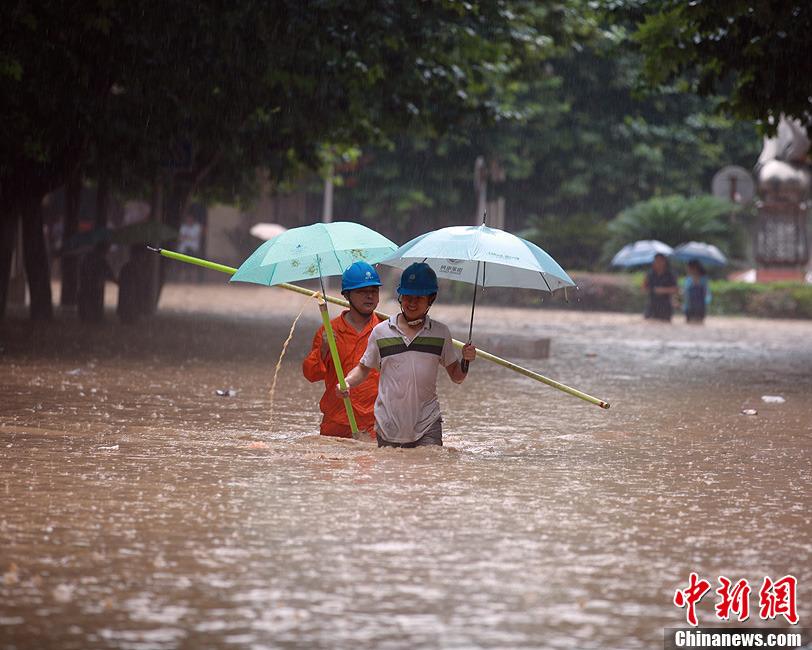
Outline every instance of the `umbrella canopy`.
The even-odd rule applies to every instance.
[[[91,230],[77,233],[68,239],[57,253],[61,256],[77,255],[82,254],[88,251],[98,244],[110,241],[113,235],[114,231],[107,227],[102,227]]]
[[[397,248],[393,242],[377,232],[359,224],[350,222],[315,223],[314,224],[290,229],[263,243],[238,269],[230,280],[272,285],[330,276],[340,275],[354,262],[363,260],[373,265]]]
[[[474,287],[468,342],[472,340],[472,335],[477,286],[489,287],[496,286],[534,289],[552,292],[557,289],[576,286],[567,274],[550,255],[533,243],[501,230],[483,226],[451,226],[424,234],[404,244],[381,262],[403,269],[416,262],[425,262],[434,270],[438,277],[473,283]],[[468,362],[464,359],[461,363],[464,372],[467,372]]]
[[[178,237],[178,230],[159,222],[138,222],[121,228],[113,232],[111,241],[116,244],[123,245],[150,244],[158,244],[162,242],[174,239]]]
[[[697,260],[706,266],[723,266],[727,264],[727,259],[720,249],[714,245],[702,242],[691,241],[686,243],[681,244],[675,247],[673,257],[678,260],[683,261]]]
[[[264,241],[267,241],[281,234],[287,230],[285,227],[275,223],[258,223],[249,228],[249,233],[253,236]]]
[[[674,249],[668,245],[658,240],[639,240],[620,249],[611,260],[611,265],[618,266],[631,267],[651,264],[656,254],[662,254],[669,258],[673,253]]]
[[[424,234],[403,245],[382,261],[382,263],[404,269],[414,262],[427,262],[440,278],[457,280],[487,287],[497,286],[534,289],[548,291],[575,286],[574,282],[550,255],[533,243],[501,230],[482,226],[451,226]]]

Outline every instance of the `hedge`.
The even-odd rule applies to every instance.
[[[621,274],[570,273],[578,288],[567,291],[566,299],[563,291],[558,291],[554,294],[529,290],[496,288],[478,289],[477,303],[505,306],[527,307],[642,313],[648,297],[641,290],[644,273]],[[790,282],[759,284],[715,280],[710,282],[712,298],[708,311],[709,315],[744,316],[775,318],[812,318],[812,285]],[[472,289],[470,285],[451,282],[441,282],[440,294],[443,300],[465,303],[471,299]]]

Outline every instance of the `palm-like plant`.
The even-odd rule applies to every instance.
[[[701,241],[714,244],[724,252],[728,252],[731,233],[730,220],[724,217],[739,211],[740,207],[732,201],[721,199],[711,195],[688,197],[675,195],[666,197],[656,198],[639,203],[623,211],[608,224],[609,237],[604,246],[604,256],[607,260],[625,245],[641,239],[656,239],[672,246],[691,241]]]

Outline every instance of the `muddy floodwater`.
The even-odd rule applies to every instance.
[[[607,411],[479,358],[461,387],[439,378],[446,447],[415,450],[380,449],[368,442],[318,437],[320,387],[304,380],[300,365],[320,321],[314,300],[305,307],[280,367],[271,422],[269,391],[283,342],[306,299],[282,289],[222,284],[201,286],[169,285],[157,316],[135,327],[123,327],[109,311],[106,324],[83,332],[72,313],[58,311],[56,323],[37,328],[12,308],[0,333],[0,648],[536,648],[611,649],[662,648],[664,628],[686,627],[686,609],[674,605],[675,591],[687,589],[691,572],[712,585],[695,609],[701,626],[744,625],[790,628],[784,614],[760,618],[759,591],[766,578],[795,577],[799,627],[812,627],[812,322],[711,317],[703,326],[645,324],[640,316],[477,307],[474,343],[488,334],[550,339],[550,358],[510,360],[612,404]],[[745,624],[717,619],[719,576],[750,584],[750,618]],[[467,338],[468,307],[442,305],[442,295],[431,314],[449,324],[456,339]],[[396,306],[386,297],[379,308],[392,314]]]

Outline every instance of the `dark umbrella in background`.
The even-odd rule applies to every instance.
[[[611,260],[611,264],[615,266],[630,267],[648,265],[652,263],[656,254],[662,254],[667,257],[670,257],[674,251],[672,247],[658,240],[638,240],[621,248]]]
[[[122,245],[153,244],[159,244],[177,238],[179,231],[162,223],[154,222],[140,222],[117,229],[103,227],[79,233],[70,238],[56,254],[63,256],[84,254],[100,243],[106,243]]]
[[[125,226],[114,231],[111,239],[111,243],[122,245],[151,244],[156,245],[174,239],[178,237],[178,231],[175,229],[162,223],[149,221],[151,222],[140,222]]]
[[[673,258],[680,261],[686,261],[696,260],[705,266],[725,266],[727,263],[727,259],[720,249],[714,245],[702,242],[693,241],[678,245],[674,250]]]
[[[103,227],[78,233],[69,238],[60,249],[56,251],[56,255],[61,256],[81,255],[89,252],[92,248],[101,243],[110,242],[115,231],[107,227]]]

